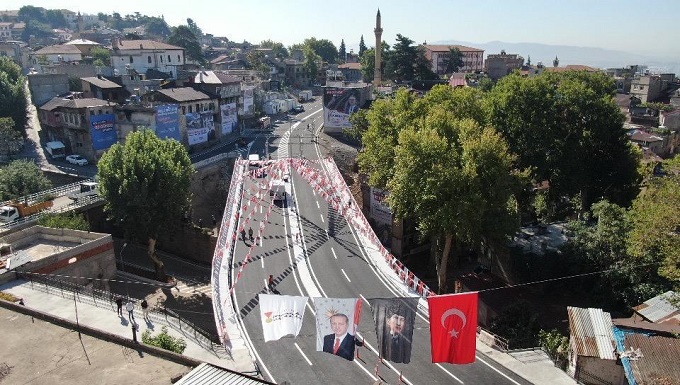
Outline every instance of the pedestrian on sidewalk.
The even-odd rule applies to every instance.
[[[149,307],[148,303],[145,298],[141,303],[141,307],[143,312],[143,316],[144,320],[148,322],[150,321],[149,316]]]
[[[128,313],[129,319],[131,323],[136,323],[134,317],[134,304],[131,300],[129,301],[128,301],[126,305],[126,309]]]
[[[123,315],[122,311],[123,305],[123,298],[121,297],[117,297],[115,301],[117,305],[117,314],[122,317]]]

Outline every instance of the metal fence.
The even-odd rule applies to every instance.
[[[15,201],[20,201],[33,202],[40,201],[43,197],[48,196],[60,197],[79,190],[80,188],[80,184],[84,182],[95,182],[94,178],[89,178],[82,181],[56,187],[46,190],[20,197],[20,198]],[[5,201],[1,203],[0,202],[0,206],[5,205],[11,204],[11,201]]]
[[[75,298],[76,301],[98,307],[109,309],[115,312],[117,308],[115,301],[117,295],[109,291],[96,289],[78,284],[73,282],[56,279],[48,276],[23,272],[18,272],[19,277],[30,283],[32,289],[39,290],[50,294],[59,295],[65,298]],[[217,358],[232,358],[230,353],[219,341],[218,337],[198,327],[172,310],[164,306],[156,306],[149,309],[149,318],[158,323],[167,325],[207,350],[211,351]],[[140,303],[140,299],[129,298],[135,302]]]

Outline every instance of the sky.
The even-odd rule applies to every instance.
[[[680,40],[674,32],[680,13],[680,0],[462,0],[347,0],[340,2],[320,0],[201,0],[182,2],[175,0],[122,0],[102,3],[90,0],[0,0],[0,10],[15,9],[28,5],[52,9],[67,9],[89,14],[119,12],[122,16],[136,12],[150,16],[163,16],[170,26],[186,24],[186,18],[192,18],[205,33],[226,37],[232,41],[256,43],[269,39],[280,42],[287,46],[301,42],[306,38],[328,39],[338,46],[343,38],[348,51],[353,48],[356,53],[361,35],[369,48],[375,46],[374,32],[376,12],[379,8],[382,16],[383,40],[392,46],[398,33],[418,43],[452,40],[482,43],[497,41],[512,43],[536,43],[603,48],[628,52],[680,58]]]

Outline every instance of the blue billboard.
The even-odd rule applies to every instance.
[[[118,141],[118,136],[115,127],[115,116],[112,114],[105,114],[101,115],[94,115],[90,117],[92,142],[94,150],[103,150],[107,149]]]
[[[178,104],[167,104],[165,105],[160,105],[156,107],[156,133],[159,138],[163,139],[170,138],[181,141],[180,129],[179,108]]]

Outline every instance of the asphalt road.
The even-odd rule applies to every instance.
[[[256,235],[261,223],[265,220],[263,240],[255,240],[255,246],[249,241],[240,240],[236,246],[233,273],[234,278],[250,252],[250,257],[235,288],[236,306],[243,320],[247,335],[252,341],[261,370],[269,380],[280,383],[286,381],[293,384],[321,383],[338,384],[372,384],[379,378],[387,383],[428,384],[530,384],[478,352],[478,362],[468,365],[431,364],[429,325],[426,317],[421,314],[416,318],[411,362],[407,364],[395,364],[378,360],[375,328],[370,308],[365,298],[395,297],[399,294],[383,280],[361,248],[351,227],[294,171],[288,189],[292,193],[286,203],[278,202],[270,207],[268,196],[254,208],[251,222],[245,228],[252,227]],[[275,290],[280,294],[313,297],[362,298],[363,306],[358,335],[364,338],[364,347],[357,347],[360,358],[350,361],[331,354],[316,351],[316,331],[314,310],[310,298],[298,338],[285,337],[277,341],[264,342],[257,295],[266,292],[266,280],[270,273],[276,282]],[[319,100],[312,107],[306,104],[307,111],[279,124],[270,139],[263,135],[255,140],[251,152],[266,150],[268,140],[272,158],[304,155],[308,159],[317,159],[320,155],[307,124],[317,127],[321,117]],[[265,177],[245,181],[244,199],[250,198],[249,191],[253,183],[264,183]],[[300,228],[303,234],[299,241],[295,234]]]

